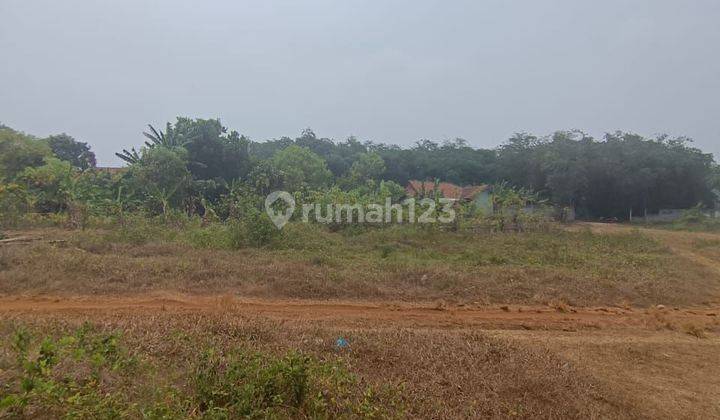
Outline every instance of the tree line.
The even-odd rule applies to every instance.
[[[127,165],[127,169],[116,175],[96,170],[96,160],[90,146],[65,134],[39,138],[0,125],[0,210],[4,212],[60,212],[89,207],[100,213],[130,209],[166,214],[171,210],[192,214],[216,213],[221,217],[237,211],[237,203],[250,196],[259,197],[277,189],[305,193],[333,190],[370,195],[380,193],[401,199],[404,185],[412,179],[451,182],[462,186],[479,184],[508,185],[534,192],[538,196],[560,206],[572,206],[584,218],[615,217],[625,219],[632,212],[638,215],[664,208],[714,207],[720,182],[718,166],[712,156],[694,147],[688,138],[663,136],[645,138],[633,133],[613,132],[598,140],[579,130],[561,131],[542,137],[519,132],[495,149],[472,148],[464,138],[438,142],[424,139],[408,147],[365,141],[352,137],[340,141],[319,137],[309,128],[295,138],[284,137],[261,142],[253,141],[226,127],[217,119],[195,119],[180,117],[162,128],[148,127],[137,146],[116,153]]]

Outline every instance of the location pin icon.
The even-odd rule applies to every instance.
[[[289,220],[293,214],[295,209],[295,201],[292,195],[284,191],[275,191],[267,196],[265,202],[265,209],[272,222],[275,224],[278,229],[282,229]],[[286,207],[284,211],[275,211],[273,204],[279,200],[286,202]]]

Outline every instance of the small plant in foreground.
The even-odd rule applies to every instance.
[[[133,355],[124,347],[120,336],[98,332],[88,323],[73,332],[56,338],[35,339],[24,327],[16,328],[0,355],[11,355],[10,359],[0,360],[8,369],[0,372],[5,383],[0,386],[0,418],[32,417],[51,418],[303,418],[384,418],[401,417],[403,412],[397,393],[393,388],[364,386],[338,362],[321,362],[307,355],[291,351],[282,357],[240,349],[222,352],[211,349],[203,352],[178,382],[162,382],[168,372],[161,366]]]
[[[240,352],[226,355],[210,350],[203,354],[194,374],[194,383],[197,407],[204,415],[212,417],[247,418],[322,418],[353,417],[377,417],[381,413],[386,417],[398,416],[401,412],[398,404],[390,398],[391,406],[380,406],[379,401],[388,400],[389,392],[380,392],[372,387],[366,388],[361,396],[352,391],[358,386],[356,378],[339,365],[332,363],[320,363],[301,353],[292,352],[282,357],[269,357],[263,354]]]

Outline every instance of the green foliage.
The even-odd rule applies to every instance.
[[[94,416],[119,416],[129,408],[120,406],[121,395],[106,394],[102,392],[102,378],[122,371],[129,375],[137,365],[137,361],[119,346],[119,336],[112,334],[107,335],[94,333],[92,325],[86,324],[71,335],[66,335],[57,339],[46,337],[41,340],[34,340],[30,333],[22,327],[17,329],[12,339],[11,348],[15,357],[16,365],[7,387],[0,390],[0,415],[21,416],[31,407],[30,413],[40,407],[53,416],[62,414],[70,418]]]
[[[260,247],[268,245],[272,243],[274,239],[280,235],[280,231],[278,229],[272,222],[265,212],[257,211],[247,215],[247,217],[243,220],[246,242],[249,245],[255,247]]]
[[[132,181],[131,185],[135,191],[143,194],[161,206],[162,214],[167,215],[170,209],[177,206],[183,199],[190,177],[186,162],[186,153],[179,149],[173,149],[165,147],[154,147],[156,148],[145,149],[141,160],[130,168],[129,176]]]
[[[15,225],[24,214],[28,212],[31,206],[31,199],[25,186],[22,184],[9,183],[11,184],[0,184],[0,226],[8,226]]]
[[[350,184],[354,186],[359,186],[364,184],[368,181],[381,179],[382,176],[386,169],[384,161],[378,153],[364,153],[359,155],[356,161],[352,164],[348,176]]]
[[[712,156],[692,147],[689,139],[664,136],[648,139],[631,133],[615,132],[598,141],[580,131],[558,131],[547,137],[518,133],[496,150],[473,149],[463,138],[439,143],[424,139],[409,148],[360,141],[354,137],[341,142],[317,137],[311,129],[304,130],[300,136],[256,143],[225,127],[216,119],[194,119],[180,117],[160,131],[149,125],[144,148],[139,152],[133,148],[118,155],[131,165],[128,172],[115,179],[77,173],[94,165],[94,156],[87,145],[63,134],[40,140],[0,126],[0,183],[22,185],[25,196],[17,186],[5,188],[6,193],[0,195],[0,209],[7,214],[38,212],[66,212],[78,215],[113,215],[121,219],[125,211],[144,211],[169,217],[173,212],[207,216],[206,220],[238,220],[253,214],[250,209],[262,210],[262,198],[272,191],[283,189],[297,194],[307,203],[310,198],[341,199],[337,204],[377,203],[387,197],[398,203],[404,196],[403,186],[411,179],[453,182],[461,186],[487,184],[496,185],[496,200],[512,200],[518,197],[499,198],[501,189],[511,186],[520,193],[536,192],[533,201],[546,200],[556,206],[575,208],[580,218],[611,217],[626,219],[631,212],[637,215],[665,208],[688,208],[701,203],[704,208],[714,207],[718,197],[713,191],[718,189],[719,170]],[[533,216],[524,222],[516,220],[520,204],[505,204],[497,208],[511,210],[486,223],[503,225],[532,224],[539,220]],[[53,161],[53,151],[61,161]]]
[[[305,189],[315,189],[325,187],[330,180],[332,174],[327,168],[326,162],[319,156],[308,149],[296,145],[292,145],[275,153],[272,159],[273,168],[281,174],[283,188],[289,191],[299,191]]]
[[[580,214],[589,217],[616,217],[626,220],[632,208],[636,214],[643,214],[646,209],[651,212],[663,208],[689,208],[701,202],[710,207],[715,202],[710,181],[715,165],[712,156],[692,147],[689,139],[663,136],[653,139],[646,139],[634,134],[619,132],[607,134],[601,143],[578,131],[568,132],[558,132],[549,138],[541,139],[525,134],[516,135],[498,151],[498,177],[519,186],[540,192],[556,204],[577,206]]]
[[[140,154],[134,147],[129,150],[127,149],[123,149],[122,152],[115,153],[116,156],[124,161],[129,164],[135,164],[139,162],[141,158]]]
[[[429,140],[418,141],[413,147],[405,149],[395,145],[377,144],[369,145],[368,149],[379,154],[385,162],[386,170],[384,178],[404,185],[412,179],[422,180],[439,179],[461,185],[472,185],[492,182],[496,180],[495,170],[496,152],[492,150],[475,149],[469,146],[466,140],[457,138],[440,144]]]
[[[146,147],[151,148],[158,146],[169,148],[180,147],[184,146],[192,140],[181,134],[186,134],[184,133],[177,133],[173,128],[172,123],[167,123],[165,132],[156,130],[152,125],[148,125],[150,132],[143,132],[143,135],[150,140],[145,142]]]
[[[81,170],[85,170],[96,166],[96,159],[95,155],[91,150],[87,143],[76,141],[73,137],[63,133],[64,134],[54,135],[47,138],[47,142],[55,156],[62,160],[69,162],[74,167]]]
[[[16,187],[12,189],[16,208],[22,205],[22,200],[26,209],[32,207],[35,211],[44,212],[54,212],[67,211],[70,224],[74,227],[83,227],[90,211],[104,211],[106,202],[110,199],[112,192],[109,176],[92,171],[80,172],[68,162],[52,157],[47,157],[43,166],[26,168],[18,177],[19,181],[28,186],[26,191]]]
[[[168,130],[174,137],[183,139],[181,143],[188,152],[187,157],[190,170],[194,179],[223,179],[228,182],[245,177],[249,171],[248,140],[235,131],[228,132],[218,119],[194,119],[178,117],[174,127],[168,126]]]
[[[26,168],[39,166],[43,165],[45,158],[49,157],[53,154],[46,143],[31,136],[16,131],[6,127],[0,127],[0,182],[4,181],[6,182],[13,181],[17,175],[23,172]]]
[[[712,232],[720,231],[720,219],[714,217],[710,217],[699,205],[683,212],[682,216],[677,220],[669,224],[661,224],[660,227],[669,227],[670,229],[681,230]]]
[[[128,349],[120,335],[103,333],[87,323],[76,330],[55,336],[35,337],[25,326],[16,327],[4,350],[9,358],[3,359],[3,384],[0,388],[0,418],[9,418],[277,418],[400,417],[404,412],[393,388],[364,386],[339,362],[322,362],[304,354],[292,351],[280,356],[237,349],[223,352],[199,348],[197,360],[189,360],[188,372],[171,383],[164,381],[167,368],[139,357]]]
[[[73,186],[73,182],[76,175],[70,163],[53,157],[45,158],[44,165],[35,167],[28,167],[19,175],[19,179],[29,186],[29,190],[34,197],[34,207],[41,212],[57,212],[67,209],[67,205],[71,198]]]
[[[322,364],[303,354],[292,352],[282,357],[269,357],[263,354],[238,352],[222,356],[213,350],[204,353],[195,373],[195,386],[196,404],[204,415],[215,418],[330,418],[364,416],[372,418],[384,412],[386,416],[398,416],[400,412],[381,410],[376,401],[384,397],[371,387],[366,389],[361,398],[350,391],[357,386],[357,379],[338,364]]]

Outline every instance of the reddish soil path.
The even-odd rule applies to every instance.
[[[34,297],[14,296],[0,297],[0,314],[47,313],[118,313],[151,314],[159,311],[176,312],[203,312],[224,313],[240,316],[260,316],[279,320],[330,323],[336,326],[375,327],[386,325],[407,327],[504,329],[551,330],[573,330],[621,327],[654,327],[661,323],[686,323],[713,324],[717,322],[720,308],[660,308],[640,309],[609,307],[583,308],[536,306],[456,307],[415,304],[332,301],[242,299],[231,296],[203,296],[160,293],[151,295],[122,297],[100,296],[55,297],[49,296]]]

